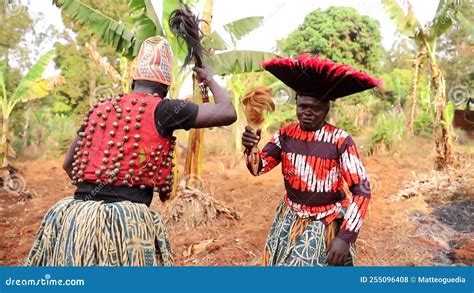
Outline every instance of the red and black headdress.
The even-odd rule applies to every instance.
[[[261,66],[295,91],[299,95],[311,96],[320,99],[332,100],[380,86],[383,82],[363,72],[357,70],[346,64],[338,64],[327,58],[321,59],[317,55],[313,57],[309,54],[304,54],[294,59],[290,58],[276,58],[263,62]]]

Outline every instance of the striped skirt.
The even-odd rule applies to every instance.
[[[331,224],[327,225],[322,221],[309,218],[301,218],[290,208],[286,204],[283,199],[277,210],[277,213],[270,230],[268,238],[266,242],[263,260],[263,266],[327,266],[326,257],[326,248],[336,235],[342,222],[342,218],[334,220]],[[355,250],[352,244],[344,266],[352,266],[355,258]]]
[[[105,203],[101,201],[87,201],[65,198],[53,206],[47,213],[43,220],[26,263],[30,266],[169,266],[173,265],[172,255],[167,233],[161,216],[157,212],[150,210],[145,204],[138,204],[127,201],[112,203]]]

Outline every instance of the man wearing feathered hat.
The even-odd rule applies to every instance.
[[[260,131],[247,127],[242,138],[249,170],[255,176],[262,175],[281,163],[286,192],[278,208],[276,216],[270,229],[264,252],[264,265],[304,266],[353,265],[354,257],[354,245],[368,207],[371,194],[368,178],[354,141],[348,133],[324,121],[330,109],[330,102],[342,97],[369,89],[380,85],[380,81],[345,64],[338,64],[326,58],[304,54],[294,59],[286,58],[275,58],[262,64],[264,69],[268,71],[291,88],[297,93],[296,104],[296,114],[298,122],[281,128],[258,154],[258,169],[251,168],[250,156],[252,148],[256,147],[260,139]],[[344,191],[344,180],[352,194],[351,200],[347,197]]]
[[[236,119],[236,113],[229,96],[213,79],[209,69],[194,67],[199,79],[207,84],[214,95],[216,103],[202,105],[166,98],[172,79],[172,53],[170,45],[164,38],[157,36],[145,40],[141,47],[133,77],[133,93],[121,95],[96,104],[88,111],[78,135],[71,144],[65,159],[64,168],[77,188],[73,197],[64,198],[53,206],[44,217],[27,261],[28,266],[55,266],[128,265],[132,266],[173,265],[171,250],[163,220],[157,212],[149,209],[154,193],[158,193],[162,201],[167,200],[173,184],[173,154],[176,142],[173,134],[174,130],[219,126],[232,124]]]

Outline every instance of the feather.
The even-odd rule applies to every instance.
[[[347,64],[339,64],[327,58],[321,58],[317,55],[313,57],[306,53],[294,59],[290,58],[274,58],[270,60],[262,62],[262,67],[270,72],[287,85],[301,95],[307,95],[332,100],[375,87],[380,88],[383,82],[363,72],[357,70]]]

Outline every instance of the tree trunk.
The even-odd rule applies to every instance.
[[[432,78],[435,89],[435,121],[433,129],[433,137],[435,145],[436,155],[435,163],[437,170],[446,170],[446,168],[453,163],[453,161],[452,125],[447,121],[445,113],[447,99],[446,98],[445,80],[436,62],[432,56],[430,62],[432,74]]]
[[[201,168],[203,148],[203,139],[204,133],[203,129],[192,129],[190,133],[187,150],[185,165],[184,175],[186,187],[189,187],[198,189],[200,186],[195,184],[199,184],[200,180],[198,179],[201,173]],[[193,78],[193,96],[196,101],[201,97],[198,85],[195,78]]]
[[[198,188],[201,186],[195,186],[194,183],[198,183],[200,180],[193,180],[199,178],[201,171],[203,149],[204,129],[192,129],[190,132],[186,157],[184,174],[186,182],[186,187]],[[213,0],[207,0],[204,2],[203,21],[201,29],[204,35],[210,34],[211,27],[210,26],[212,19]],[[201,96],[198,86],[195,81],[195,78],[193,78],[193,96],[196,103]]]
[[[410,135],[414,135],[414,128],[413,126],[416,114],[417,97],[416,95],[418,82],[419,80],[421,66],[423,62],[426,57],[426,47],[421,47],[417,56],[414,61],[412,71],[412,78],[410,86],[409,95],[409,105],[411,102],[411,109],[409,118],[407,122],[408,129]]]
[[[2,134],[3,150],[2,167],[8,167],[9,164],[8,159],[8,154],[10,141],[9,136],[9,117],[7,117],[3,116]],[[8,111],[5,108],[4,111]]]
[[[97,83],[97,75],[96,70],[94,70],[95,65],[92,65],[90,72],[89,89],[90,93],[89,94],[89,103],[90,107],[92,107],[94,103],[95,89],[96,91]],[[97,39],[94,37],[92,37],[90,42],[91,46],[94,51],[97,51]],[[94,62],[90,62],[90,64],[94,64]]]
[[[29,126],[30,114],[30,110],[29,106],[25,112],[25,123],[23,131],[23,143],[25,149],[28,145],[28,132]]]

